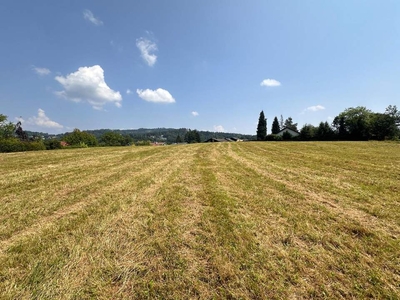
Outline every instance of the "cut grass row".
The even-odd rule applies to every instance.
[[[241,299],[324,298],[400,298],[400,211],[398,194],[400,187],[400,145],[387,143],[271,143],[237,143],[205,144],[151,148],[109,148],[0,155],[0,285],[1,298],[124,299],[128,298],[149,299],[226,298]]]

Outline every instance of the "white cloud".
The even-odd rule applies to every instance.
[[[274,79],[264,79],[261,83],[260,85],[262,86],[273,87],[280,86],[281,84],[280,82]]]
[[[196,117],[197,116],[199,116],[199,113],[195,111],[192,111],[191,114]]]
[[[221,125],[214,125],[213,128],[215,132],[225,132],[225,130],[223,126]]]
[[[52,72],[49,69],[45,68],[33,67],[33,69],[38,75],[43,76],[48,75]]]
[[[95,109],[101,110],[106,103],[114,103],[117,107],[121,107],[122,96],[121,96],[120,92],[112,90],[106,83],[104,77],[104,70],[98,65],[90,67],[80,67],[77,71],[66,76],[56,76],[55,79],[57,81],[63,86],[64,90],[56,92],[57,95],[75,102],[87,101]]]
[[[153,66],[156,62],[157,58],[156,54],[151,53],[157,50],[157,45],[153,42],[145,38],[142,37],[136,40],[136,45],[139,50],[140,50],[141,54],[141,56],[149,66]]]
[[[157,90],[153,90],[147,89],[146,90],[138,89],[136,91],[139,97],[146,101],[150,102],[161,103],[175,103],[175,100],[170,93],[166,90],[159,88]]]
[[[305,111],[310,111],[315,112],[320,110],[324,110],[325,108],[325,107],[321,105],[317,105],[315,106],[311,106],[305,109]]]
[[[26,124],[39,126],[40,127],[45,127],[47,128],[60,129],[64,127],[60,124],[54,121],[50,120],[50,118],[46,116],[45,111],[39,108],[38,111],[38,116],[36,116],[29,118],[26,122]],[[21,118],[21,122],[23,121]]]
[[[103,24],[103,23],[100,19],[95,17],[91,11],[87,9],[86,8],[83,12],[84,19],[85,19],[98,26]]]
[[[132,91],[129,89],[127,89],[126,92],[126,94],[132,94]]]

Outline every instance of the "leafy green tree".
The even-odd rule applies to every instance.
[[[260,114],[258,123],[256,136],[258,141],[262,141],[265,140],[267,133],[267,122],[263,111],[261,111]]]
[[[82,131],[78,129],[74,129],[72,133],[67,133],[64,137],[64,141],[68,143],[70,145],[79,145],[82,143],[86,144],[86,145],[91,147],[99,145],[98,144],[98,142],[95,136],[89,133]]]
[[[398,134],[398,129],[396,125],[396,119],[390,115],[385,113],[386,114],[378,113],[374,113],[371,115],[370,122],[370,133],[369,131],[370,138],[380,140],[391,139],[397,136]]]
[[[124,135],[122,135],[124,139],[123,144],[121,145],[125,146],[129,146],[134,144],[134,139],[128,134]]]
[[[328,122],[320,122],[319,126],[316,128],[315,133],[315,139],[322,141],[325,140],[332,140],[334,137],[334,132]]]
[[[176,143],[182,143],[182,139],[180,135],[178,133],[178,136],[176,138]]]
[[[334,130],[336,135],[339,140],[345,140],[348,138],[349,134],[346,128],[345,124],[345,120],[344,116],[336,116],[333,121],[332,123],[332,127],[336,130]]]
[[[57,139],[48,139],[44,141],[44,144],[46,148],[46,150],[48,150],[61,149],[62,147],[61,142]]]
[[[284,123],[284,127],[287,128],[289,128],[293,130],[297,131],[297,125],[298,125],[297,123],[293,123],[293,121],[291,117],[290,117],[286,119]]]
[[[341,113],[334,119],[333,124],[337,130],[340,138],[344,136],[347,138],[354,140],[366,140],[369,138],[370,124],[372,112],[365,107],[360,106],[355,108],[352,107],[347,109]]]
[[[272,128],[271,130],[272,134],[276,134],[280,131],[280,127],[279,122],[277,117],[275,115],[275,117],[272,124]]]
[[[315,134],[316,128],[312,125],[308,124],[304,124],[300,131],[300,139],[304,141],[308,141],[313,140]]]
[[[185,142],[190,143],[199,143],[201,142],[200,133],[196,130],[191,130],[189,129],[186,133],[184,138]]]
[[[103,133],[101,137],[100,138],[100,145],[109,146],[124,146],[128,145],[132,142],[132,138],[128,135],[125,136],[119,133],[113,132],[114,131],[109,131],[104,133]]]
[[[14,135],[15,126],[13,123],[9,122],[7,122],[7,116],[0,114],[0,139],[5,139],[12,138]]]
[[[395,124],[398,129],[400,129],[400,111],[398,110],[396,105],[392,106],[393,105],[390,105],[386,108],[385,113],[387,115],[388,115],[394,119]]]

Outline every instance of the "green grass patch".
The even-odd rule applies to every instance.
[[[400,295],[400,197],[400,149],[398,143],[358,142],[295,142],[289,143],[257,142],[251,143],[229,143],[199,144],[165,147],[140,147],[71,149],[58,151],[0,154],[0,299],[188,299],[218,299],[357,298],[398,299]]]

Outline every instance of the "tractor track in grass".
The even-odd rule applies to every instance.
[[[128,170],[132,167],[130,163],[123,165],[117,163],[113,166],[119,166],[105,177],[91,179],[86,185],[80,187],[89,190],[93,189],[93,184],[105,184],[102,188],[90,193],[90,195],[71,204],[51,212],[47,215],[45,215],[38,219],[33,223],[22,229],[17,232],[13,232],[11,237],[0,241],[0,253],[5,252],[7,248],[21,240],[36,235],[42,231],[51,227],[57,225],[57,221],[70,215],[76,214],[89,207],[94,205],[105,191],[116,191],[125,183],[137,179],[143,178],[147,175],[154,174],[154,170],[160,170],[162,166],[171,162],[178,157],[171,156],[167,161],[160,160],[148,165],[146,165],[151,159],[157,159],[157,154],[161,153],[157,153],[141,160],[142,165],[142,169],[133,171],[132,173],[133,177],[127,177],[121,181],[118,176],[113,182],[114,176],[122,173],[132,175]],[[70,193],[74,192],[73,189]]]
[[[316,189],[313,183],[313,177],[307,174],[301,173],[302,169],[300,167],[298,172],[279,166],[273,164],[269,164],[265,167],[260,167],[263,161],[260,156],[256,156],[254,153],[250,152],[238,154],[229,147],[227,154],[240,164],[256,172],[267,180],[285,185],[289,189],[305,197],[301,200],[310,203],[318,203],[335,213],[337,216],[341,216],[346,219],[350,219],[360,223],[367,228],[372,225],[383,233],[395,239],[397,239],[400,235],[399,227],[393,222],[388,223],[388,220],[382,220],[354,207],[348,203],[341,201],[332,201],[332,194],[320,189]],[[277,176],[275,170],[277,170],[282,174],[288,173],[293,175],[297,178],[299,177],[306,178],[309,184],[305,183],[297,184],[293,181],[289,179],[285,179],[283,175]],[[333,175],[331,180],[334,181]]]
[[[396,196],[398,167],[391,162],[399,156],[392,145],[381,143],[255,143],[222,143],[153,147],[79,149],[8,155],[0,155],[1,170],[0,191],[0,232],[4,233],[0,246],[0,298],[9,299],[267,299],[308,299],[312,298],[349,299],[398,299],[400,279],[398,205]],[[370,213],[376,202],[376,208],[386,207],[391,213],[376,217]],[[12,204],[15,214],[7,218]],[[17,186],[25,184],[27,188],[20,190]],[[62,170],[53,177],[54,170]]]
[[[55,177],[55,181],[47,181],[39,187],[32,189],[21,189],[20,194],[25,196],[21,199],[24,209],[20,209],[21,204],[18,203],[18,198],[22,196],[12,194],[11,203],[9,198],[3,198],[4,208],[0,215],[0,221],[3,225],[3,227],[7,227],[7,222],[12,222],[24,218],[24,224],[16,224],[14,229],[6,228],[8,236],[3,236],[2,240],[6,239],[19,232],[23,232],[25,228],[31,226],[36,222],[37,218],[58,218],[87,205],[79,204],[86,202],[86,196],[92,198],[96,195],[97,191],[92,191],[95,187],[106,185],[111,183],[119,178],[121,172],[132,167],[126,164],[122,164],[118,161],[112,163],[103,161],[103,168],[98,168],[99,163],[94,165],[88,164],[80,164],[81,168],[75,168],[74,173],[67,172],[67,175],[62,173]],[[142,164],[153,158],[152,154],[140,161]],[[63,187],[60,189],[52,190],[54,185]],[[67,176],[73,177],[73,180],[65,181]],[[43,191],[44,195],[39,197],[40,191]],[[146,168],[146,165],[141,165],[142,170]],[[33,195],[27,200],[28,194]],[[98,157],[97,160],[103,160]],[[37,223],[42,225],[42,222]]]

